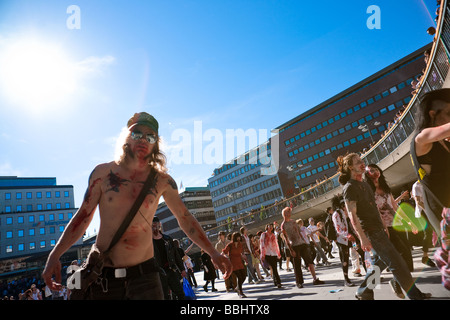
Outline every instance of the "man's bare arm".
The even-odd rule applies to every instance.
[[[416,136],[415,141],[417,157],[428,153],[431,149],[434,142],[441,140],[450,138],[450,123],[441,126],[428,128],[424,129]]]
[[[365,234],[361,226],[359,219],[356,214],[357,210],[356,203],[355,201],[351,201],[345,200],[345,203],[350,220],[361,242],[361,248],[365,251],[370,251],[372,247],[371,248],[371,244],[369,240]]]
[[[93,216],[101,195],[101,189],[100,185],[101,179],[95,176],[94,169],[89,179],[89,184],[82,205],[70,221],[57,243],[49,255],[46,265],[42,275],[45,282],[50,288],[55,289],[59,288],[61,280],[61,266],[59,260],[62,255],[79,239],[81,238],[92,220]],[[53,274],[55,277],[55,282],[52,281]]]
[[[217,251],[209,240],[201,226],[197,220],[189,211],[184,204],[180,197],[175,183],[171,177],[169,177],[166,189],[163,193],[163,196],[168,207],[177,219],[180,227],[191,240],[211,256],[212,260],[216,265],[227,277],[231,275],[231,264],[228,259],[222,255]]]

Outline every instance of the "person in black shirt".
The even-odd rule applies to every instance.
[[[170,300],[170,289],[172,292],[172,299],[180,300],[184,300],[185,296],[181,281],[182,277],[186,277],[186,272],[178,250],[174,244],[174,240],[169,236],[162,233],[159,218],[154,217],[152,226],[153,236],[153,241],[155,249],[155,256],[160,268],[160,274],[165,300]]]
[[[400,284],[407,294],[410,299],[417,300],[421,300],[429,298],[432,295],[423,293],[417,288],[404,260],[389,240],[385,227],[381,219],[376,205],[373,191],[367,183],[362,180],[363,173],[365,172],[365,164],[358,155],[353,152],[345,156],[341,156],[337,159],[339,167],[338,171],[340,174],[339,181],[343,186],[343,195],[350,220],[361,242],[361,248],[365,251],[372,251],[373,256],[374,267],[368,270],[365,279],[356,292],[356,298],[360,300],[368,300],[374,298],[374,289],[379,280],[380,273],[388,266],[391,271],[395,280]]]
[[[442,282],[445,287],[450,290],[450,278],[448,274],[448,269],[449,265],[448,256],[450,245],[448,240],[450,227],[450,88],[446,88],[428,92],[422,98],[420,107],[418,109],[415,136],[411,144],[411,154],[416,157],[421,169],[416,168],[420,173],[424,194],[425,213],[434,230],[439,236],[441,240],[441,247],[434,254],[438,267],[442,274]]]

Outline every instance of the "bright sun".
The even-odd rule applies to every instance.
[[[56,108],[64,108],[64,104],[68,101],[76,89],[76,71],[75,64],[71,62],[61,48],[53,44],[45,43],[36,39],[23,39],[8,44],[2,47],[2,52],[0,55],[0,86],[4,95],[14,105],[38,113]]]

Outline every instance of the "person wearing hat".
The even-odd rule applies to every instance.
[[[165,156],[159,149],[160,140],[158,134],[159,126],[157,120],[145,111],[133,115],[127,123],[127,134],[124,140],[122,154],[118,160],[96,166],[89,178],[88,187],[81,206],[68,224],[49,256],[42,275],[45,282],[52,290],[61,287],[61,267],[60,258],[76,241],[82,237],[92,220],[95,210],[99,206],[100,225],[95,244],[100,252],[104,252],[108,247],[114,235],[133,205],[150,173],[156,171],[148,193],[136,215],[121,238],[111,250],[100,278],[104,280],[90,285],[88,292],[88,299],[163,299],[163,292],[154,256],[155,252],[152,239],[152,223],[161,195],[170,210],[175,216],[181,228],[191,240],[208,253],[217,267],[228,277],[231,273],[231,264],[228,258],[216,251],[196,219],[187,209],[179,196],[177,186],[165,167]],[[54,274],[55,281],[51,280]]]
[[[417,114],[416,131],[411,150],[411,154],[415,153],[416,158],[422,170],[421,175],[422,177],[421,184],[423,188],[423,198],[425,206],[425,214],[432,227],[440,237],[441,243],[441,247],[435,252],[434,256],[436,263],[442,274],[442,282],[445,288],[450,289],[450,277],[448,273],[449,264],[448,255],[450,248],[450,242],[449,238],[450,232],[450,88],[444,88],[426,93],[422,99]]]

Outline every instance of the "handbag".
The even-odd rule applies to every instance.
[[[193,290],[187,279],[183,277],[183,290],[185,294],[185,299],[188,300],[197,300],[197,298],[194,291]]]
[[[103,267],[106,261],[110,261],[109,255],[113,247],[120,239],[126,230],[141,206],[156,175],[156,171],[153,167],[139,195],[135,201],[132,207],[114,236],[108,248],[105,252],[101,252],[95,244],[91,248],[86,260],[67,280],[68,283],[78,283],[78,288],[71,289],[70,300],[82,300],[86,299],[88,289],[94,282],[101,284],[102,280],[100,276],[102,273]]]

